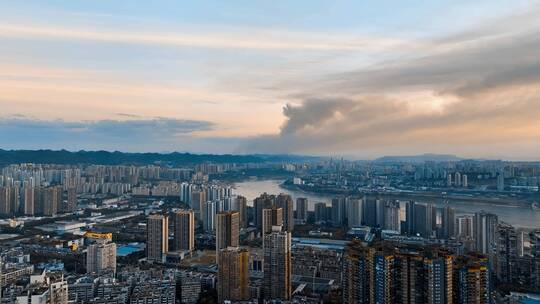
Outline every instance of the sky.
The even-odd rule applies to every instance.
[[[21,149],[113,150],[136,152],[185,151],[199,153],[283,153],[318,155],[345,155],[353,158],[368,159],[386,155],[408,155],[426,153],[444,153],[468,157],[525,160],[540,160],[540,1],[460,1],[178,1],[42,0],[0,1],[0,149]]]

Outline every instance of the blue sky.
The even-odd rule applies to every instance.
[[[516,124],[517,119],[504,121],[498,112],[500,108],[540,110],[534,102],[537,90],[535,58],[540,15],[537,1],[186,1],[0,1],[0,148],[98,149],[140,151],[183,151],[225,153],[261,152],[352,155],[367,159],[383,154],[408,154],[426,152],[452,153],[467,156],[531,159],[540,151],[534,140],[536,124],[528,121]],[[401,135],[386,129],[389,125],[401,125]],[[114,135],[117,129],[126,135],[121,142]],[[458,115],[458,109],[466,109],[475,115]],[[494,102],[492,96],[505,96],[504,100]],[[37,125],[43,128],[38,132],[28,132]],[[449,136],[453,139],[445,142],[437,140]],[[515,58],[504,51],[522,55]],[[482,128],[493,123],[497,128]],[[486,107],[487,100],[496,107]]]

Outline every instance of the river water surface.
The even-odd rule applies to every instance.
[[[467,201],[453,201],[449,203],[456,211],[456,215],[467,214],[471,214],[483,210],[498,215],[499,219],[517,227],[528,228],[540,228],[540,210],[533,210],[529,208],[517,206],[510,206],[498,204],[478,203]],[[242,195],[247,198],[248,204],[252,205],[253,200],[262,193],[266,192],[270,194],[276,194],[283,193],[291,195],[294,201],[299,197],[306,197],[308,200],[309,210],[313,210],[315,203],[323,202],[329,205],[333,196],[331,195],[308,193],[298,190],[291,190],[280,187],[282,180],[257,180],[255,181],[246,181],[235,184],[235,194]],[[404,206],[402,206],[401,210],[403,218]],[[403,198],[403,202],[409,200],[408,198]],[[439,205],[441,203],[433,202]]]

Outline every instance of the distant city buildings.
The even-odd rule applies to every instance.
[[[323,160],[314,164],[274,164],[196,165],[177,168],[168,163],[144,166],[60,165],[21,164],[3,167],[0,176],[0,230],[0,284],[3,303],[32,303],[32,298],[41,301],[63,301],[66,293],[69,303],[156,303],[277,300],[312,303],[323,301],[353,303],[491,303],[502,290],[540,292],[540,234],[531,223],[513,226],[506,223],[507,214],[496,214],[495,207],[475,213],[466,204],[481,198],[484,205],[496,199],[499,204],[536,194],[540,167],[531,164],[474,161],[407,163],[368,163]],[[233,193],[234,185],[217,179],[244,176],[252,169],[289,170],[299,177],[284,182],[284,190],[293,187],[307,192],[324,194],[319,200],[264,193],[255,198],[252,206],[246,197]],[[526,204],[527,212],[536,212],[537,204]],[[464,202],[455,210],[456,196]],[[37,258],[30,262],[30,253]]]

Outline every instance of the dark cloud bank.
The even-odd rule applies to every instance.
[[[277,152],[347,153],[368,157],[384,154],[396,154],[429,152],[454,153],[463,155],[511,158],[540,159],[540,10],[536,7],[525,13],[505,18],[469,31],[429,42],[430,47],[424,49],[412,59],[390,62],[367,69],[329,76],[317,83],[310,84],[298,94],[304,99],[295,105],[289,104],[284,108],[285,122],[279,135],[253,138],[243,147],[246,151]],[[434,100],[444,101],[439,108],[427,111],[421,101],[410,100],[411,92],[429,92]]]

